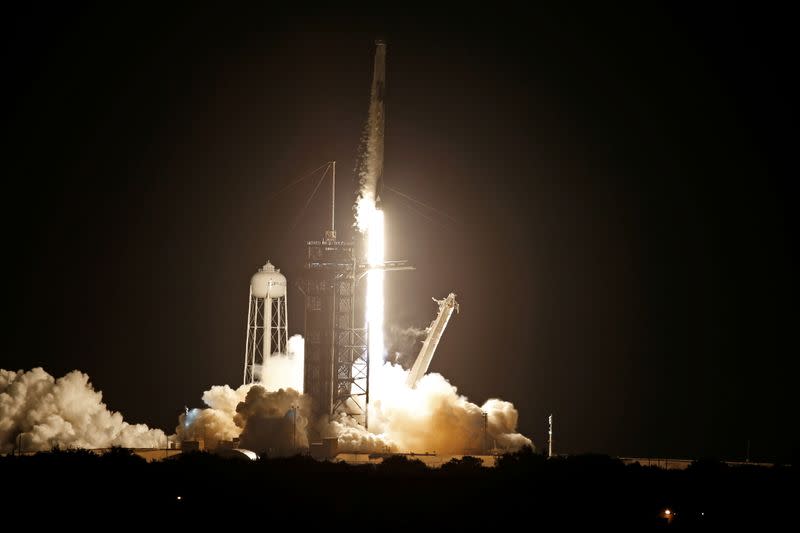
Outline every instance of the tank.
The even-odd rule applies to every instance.
[[[277,298],[286,296],[287,281],[284,275],[267,260],[267,263],[254,274],[251,279],[251,285],[252,295],[257,298]]]

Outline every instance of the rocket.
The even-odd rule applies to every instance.
[[[386,82],[385,73],[386,43],[382,40],[376,40],[370,103],[367,145],[369,172],[375,179],[375,190],[376,206],[380,209],[381,203],[383,172],[384,148],[385,110],[384,103]]]

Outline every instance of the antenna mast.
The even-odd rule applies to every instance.
[[[331,223],[330,230],[325,230],[325,241],[336,241],[335,220],[335,177],[336,161],[329,161],[326,171],[327,174],[327,168],[332,170],[331,200]]]

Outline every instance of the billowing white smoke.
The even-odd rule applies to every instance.
[[[330,421],[320,420],[320,432],[323,438],[331,438],[336,437],[338,441],[338,450],[342,452],[357,453],[371,453],[394,452],[398,451],[398,447],[385,436],[368,431],[351,417],[341,412],[337,417]]]
[[[214,386],[203,394],[202,400],[208,407],[204,409],[193,409],[181,415],[176,431],[179,440],[203,440],[207,447],[214,448],[220,442],[240,437],[240,446],[259,452],[266,452],[271,455],[285,455],[293,453],[298,449],[308,448],[308,440],[306,431],[309,405],[306,397],[302,395],[304,356],[304,338],[300,335],[294,335],[288,340],[287,354],[274,354],[265,360],[263,367],[257,370],[256,375],[262,379],[258,384],[243,385],[234,390],[229,385]]]
[[[222,440],[229,441],[239,436],[242,428],[235,423],[236,408],[239,403],[244,401],[247,394],[252,385],[243,385],[234,390],[227,385],[220,386],[218,385],[203,393],[202,400],[209,408],[201,409],[196,408],[180,415],[176,433],[179,441],[192,440],[202,440],[207,447],[213,448]]]
[[[276,353],[265,359],[264,364],[256,369],[256,377],[265,388],[270,391],[276,391],[282,388],[291,388],[302,393],[303,389],[304,363],[304,338],[300,335],[293,335],[287,342],[287,354]]]
[[[480,407],[457,393],[457,389],[438,374],[426,374],[413,390],[406,385],[407,371],[398,366],[387,363],[382,368],[375,387],[370,389],[369,431],[354,423],[346,415],[322,426],[323,436],[338,436],[340,450],[355,452],[389,451],[450,453],[479,452],[489,447],[512,451],[532,444],[531,440],[516,432],[518,417],[517,411],[511,403],[491,398]],[[487,413],[487,427],[484,433],[483,412]]]
[[[247,384],[234,390],[228,386],[214,386],[203,394],[202,400],[208,407],[204,409],[193,409],[181,415],[176,431],[179,440],[202,440],[207,448],[215,448],[220,442],[240,438],[240,446],[260,453],[265,452],[270,456],[289,455],[308,447],[307,431],[309,411],[309,403],[307,397],[292,388],[281,388],[271,392],[260,384]]]
[[[248,392],[244,401],[238,404],[236,410],[235,423],[243,428],[240,437],[240,446],[270,456],[283,456],[292,455],[309,447],[307,432],[310,403],[309,398],[290,388],[270,392],[259,385],[253,385]]]
[[[102,392],[95,391],[86,374],[76,370],[56,379],[38,366],[30,371],[11,371],[0,369],[0,453],[10,453],[18,443],[24,451],[47,450],[53,447],[106,448],[112,446],[144,448],[164,448],[168,439],[161,430],[148,428],[145,424],[127,424],[119,412],[110,411],[102,401]]]

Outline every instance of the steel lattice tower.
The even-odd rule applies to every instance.
[[[333,415],[338,412],[344,412],[356,419],[359,423],[366,425],[367,419],[368,385],[368,348],[366,328],[355,328],[357,265],[353,243],[335,240],[335,230],[330,230],[323,241],[308,241],[304,277],[301,286],[305,301],[305,353],[304,392],[311,397],[313,409],[319,414]]]

